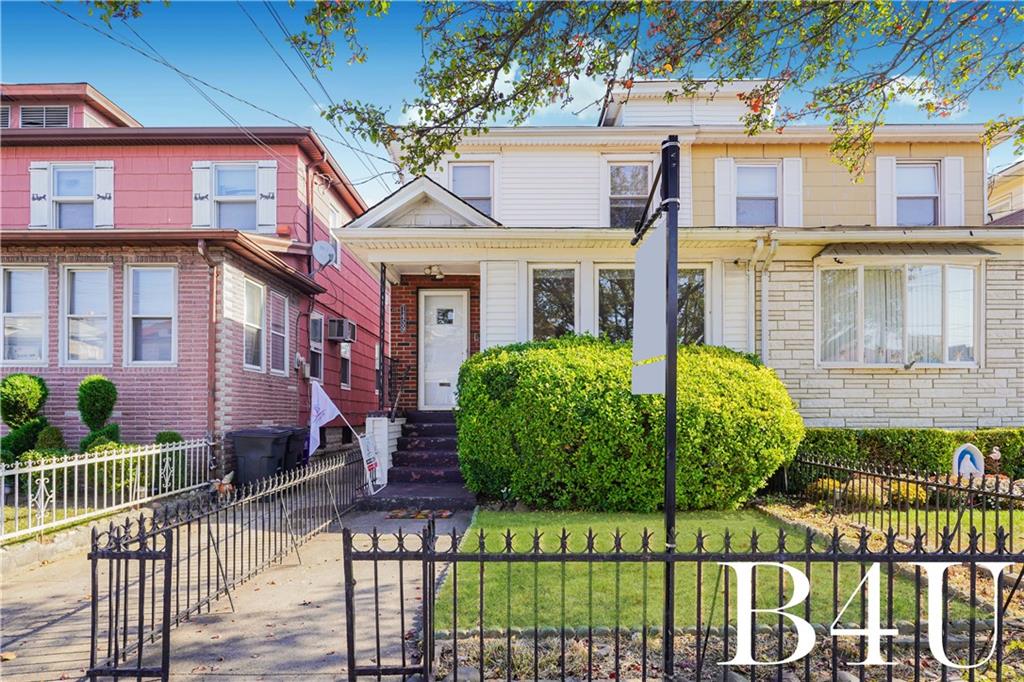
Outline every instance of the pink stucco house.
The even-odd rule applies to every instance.
[[[127,442],[146,442],[160,430],[173,429],[188,437],[219,436],[247,426],[306,424],[311,381],[320,382],[355,425],[381,401],[377,370],[388,352],[379,331],[380,289],[376,273],[339,244],[330,231],[364,212],[365,203],[312,129],[292,127],[218,127],[146,128],[88,84],[1,85],[0,268],[3,373],[30,372],[44,377],[52,391],[45,415],[73,442],[85,432],[75,408],[76,385],[87,374],[102,373],[115,382],[121,394],[114,418]],[[335,261],[321,267],[311,256],[315,242],[328,242],[335,250]]]

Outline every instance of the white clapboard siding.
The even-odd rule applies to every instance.
[[[94,166],[95,198],[94,203],[94,226],[98,229],[108,229],[114,227],[114,161],[95,161]]]
[[[876,160],[876,225],[883,226],[893,226],[897,225],[896,196],[895,188],[896,178],[896,157],[878,156]]]
[[[481,347],[485,348],[517,342],[517,275],[518,263],[514,261],[486,261],[481,264]]]
[[[966,225],[964,203],[964,157],[944,157],[942,164],[943,225],[948,226],[961,226]]]
[[[445,227],[465,225],[466,220],[455,214],[428,198],[425,197],[407,209],[394,216],[387,219],[387,225],[393,227]]]
[[[507,227],[570,227],[574,226],[595,227],[600,224],[601,190],[601,160],[597,151],[578,152],[563,150],[509,151],[502,155],[497,191],[500,195],[500,222]]]
[[[30,179],[30,219],[28,227],[33,228],[46,228],[51,227],[50,167],[50,163],[46,162],[31,162],[29,167]]]
[[[738,351],[745,351],[749,350],[748,333],[748,281],[745,267],[735,266],[730,262],[724,264],[723,281],[723,345]]]
[[[632,99],[623,106],[620,126],[665,126],[682,125],[687,126],[693,124],[693,107],[689,99],[678,99],[673,102],[667,102],[663,99]]]
[[[736,226],[736,176],[734,159],[730,157],[715,158],[714,168],[715,220],[715,226]]]
[[[192,166],[192,216],[192,228],[211,228],[212,212],[212,163],[208,161],[193,161]]]

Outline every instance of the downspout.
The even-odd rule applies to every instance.
[[[746,271],[747,281],[747,308],[748,312],[746,321],[747,325],[747,350],[752,353],[755,352],[756,344],[755,336],[756,296],[755,277],[756,265],[761,256],[764,249],[764,238],[758,238],[753,252],[747,263]]]
[[[761,351],[760,355],[763,363],[768,366],[768,318],[769,306],[768,283],[768,269],[772,263],[778,247],[778,241],[775,237],[775,231],[769,232],[770,245],[761,270]]]
[[[209,287],[210,295],[209,302],[208,325],[207,378],[208,383],[207,392],[207,432],[210,438],[214,437],[215,423],[216,393],[216,356],[217,328],[218,318],[217,313],[219,264],[211,258],[206,240],[200,239],[198,243],[198,251],[209,267]]]

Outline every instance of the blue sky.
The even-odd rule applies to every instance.
[[[88,81],[147,126],[232,124],[168,67],[151,61],[39,3],[3,1],[0,7],[0,79],[5,82]],[[338,138],[338,133],[319,117],[317,108],[235,3],[173,1],[168,8],[158,1],[144,8],[144,16],[131,26],[174,66],[292,121],[317,128],[352,180],[360,182],[387,168],[385,163],[356,153],[326,137]],[[421,10],[416,4],[397,2],[384,19],[363,19],[361,37],[369,52],[366,64],[350,65],[340,58],[332,71],[321,71],[320,78],[334,99],[357,98],[400,109],[402,99],[414,96],[414,75],[421,61],[420,42],[415,27]],[[1021,109],[1021,92],[979,92],[955,123],[985,122],[996,115]],[[321,104],[327,101],[285,42],[283,34],[261,2],[249,2],[244,6]],[[213,91],[209,96],[243,125],[279,125],[283,121]],[[580,117],[558,110],[543,112],[531,124],[593,124],[598,112],[593,109]],[[279,2],[275,7],[291,30],[300,30],[305,7]],[[894,108],[888,122],[923,122],[928,119],[909,102]],[[108,31],[97,17],[89,15],[81,3],[67,0],[58,6],[86,23]],[[390,181],[369,180],[358,187],[370,204],[390,191]],[[1003,145],[989,157],[992,169],[1005,165],[1014,159],[1010,145]],[[116,22],[112,31],[124,40],[141,45],[138,37]],[[362,142],[366,150],[386,157],[383,150]]]

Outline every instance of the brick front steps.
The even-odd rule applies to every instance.
[[[375,496],[365,498],[359,503],[362,509],[387,510],[400,508],[427,510],[465,510],[475,508],[476,498],[465,489],[458,463],[455,423],[451,412],[431,411],[408,411],[393,459],[393,465],[388,474],[389,485]]]

